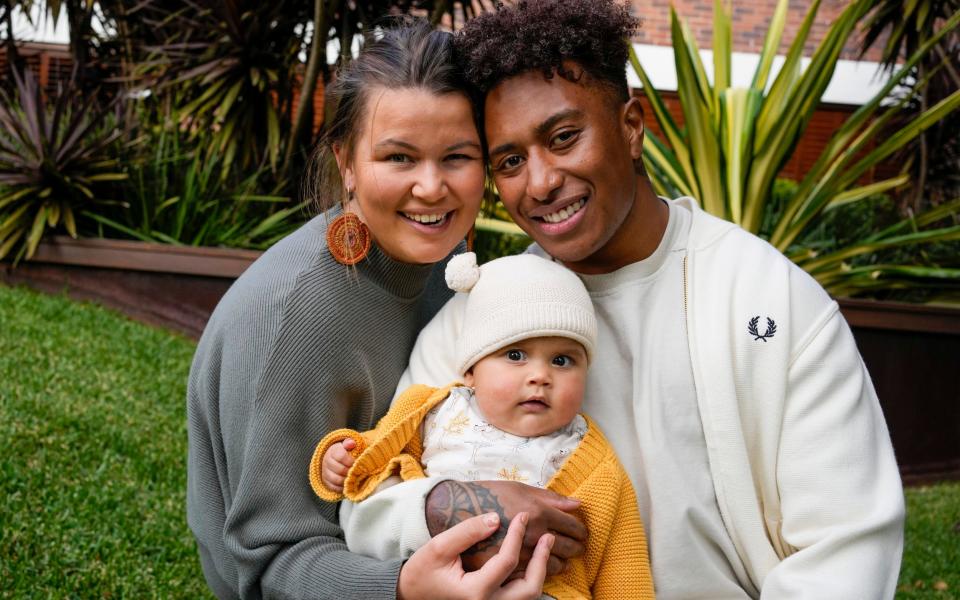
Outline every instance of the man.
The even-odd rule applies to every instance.
[[[583,276],[600,319],[598,351],[588,379],[585,411],[600,424],[631,476],[647,531],[655,585],[660,598],[892,598],[902,550],[903,494],[888,434],[870,379],[836,303],[807,275],[762,240],[702,212],[692,198],[666,202],[656,197],[642,167],[643,114],[638,100],[629,98],[625,77],[626,42],[637,24],[624,7],[602,0],[544,0],[502,9],[469,22],[459,41],[467,75],[484,95],[484,127],[494,181],[511,216],[537,243],[530,250],[555,259]],[[503,482],[456,483],[422,480],[396,486],[345,514],[346,529],[384,530],[386,545],[411,549],[466,515],[493,509],[508,517],[535,504],[530,530],[558,521],[550,510],[569,508],[529,490],[521,506],[522,486]],[[465,299],[458,295],[421,333],[400,390],[410,383],[442,384],[457,378],[450,362]],[[386,532],[411,515],[410,507],[425,506],[427,522],[393,534]],[[576,532],[558,534],[554,553],[562,558],[578,551]]]

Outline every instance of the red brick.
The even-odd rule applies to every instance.
[[[732,0],[734,51],[756,52],[760,49],[776,5],[776,0]],[[662,3],[633,0],[634,12],[644,20],[634,42],[658,45],[670,45],[669,6]],[[674,0],[673,4],[680,18],[687,21],[696,37],[698,46],[704,48],[712,46],[712,20],[713,2],[706,0]],[[804,54],[810,57],[824,37],[832,24],[848,4],[848,0],[823,0],[804,49]],[[793,41],[812,2],[805,0],[791,0],[788,9],[787,21],[779,51],[785,54]],[[840,58],[858,59],[860,39],[856,33],[848,41]],[[866,60],[877,60],[882,46],[881,39],[866,56]],[[709,16],[709,24],[701,21],[705,14]]]

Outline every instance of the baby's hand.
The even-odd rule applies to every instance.
[[[330,446],[325,453],[322,461],[321,478],[325,487],[334,492],[342,493],[345,478],[355,459],[350,453],[356,446],[355,440],[347,438],[341,442]]]

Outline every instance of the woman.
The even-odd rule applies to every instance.
[[[388,598],[396,595],[402,562],[381,562],[349,553],[339,536],[335,505],[316,501],[305,475],[313,447],[325,432],[338,428],[369,429],[385,413],[418,331],[447,298],[440,264],[462,240],[478,212],[483,186],[483,157],[471,103],[452,61],[452,36],[416,23],[382,33],[337,80],[333,95],[338,107],[319,161],[329,166],[319,196],[333,206],[265,253],[226,293],[208,323],[193,362],[188,389],[189,454],[187,512],[209,586],[219,598]],[[537,598],[551,542],[545,535],[525,579],[499,587],[515,566],[525,518],[514,519],[501,554],[480,571],[464,576],[457,554],[498,529],[496,517],[468,521],[425,546],[407,561],[455,599],[482,588],[490,598]]]

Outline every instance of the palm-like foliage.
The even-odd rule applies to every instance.
[[[896,66],[898,59],[913,55],[937,30],[939,25],[960,11],[960,0],[876,0],[871,12],[863,21],[864,38],[862,44],[862,55],[879,41],[884,33],[889,33],[882,50],[881,61],[887,69],[892,71]]]
[[[32,256],[44,232],[49,228],[61,227],[76,238],[76,212],[103,201],[98,185],[126,178],[107,151],[121,133],[105,126],[109,110],[93,106],[95,95],[81,100],[69,85],[61,89],[59,94],[48,101],[40,89],[32,73],[28,71],[22,77],[15,73],[17,92],[14,96],[0,89],[0,259],[17,247],[16,258]]]
[[[787,0],[779,0],[751,86],[744,88],[731,87],[731,11],[721,0],[715,0],[714,37],[714,82],[709,82],[694,40],[686,25],[671,11],[672,37],[678,77],[678,92],[686,125],[681,129],[668,112],[635,54],[630,57],[666,139],[662,140],[649,133],[644,141],[645,160],[655,187],[660,194],[680,193],[698,198],[707,211],[735,222],[757,234],[769,209],[775,179],[796,148],[832,76],[841,51],[859,21],[874,4],[867,0],[852,1],[831,27],[804,70],[801,55],[820,3],[816,0],[808,12],[777,76],[769,83],[774,56],[780,44],[787,13]],[[872,265],[870,270],[856,271],[850,260],[885,249],[922,243],[960,239],[960,226],[921,230],[955,214],[960,202],[947,203],[938,209],[879,232],[855,245],[819,252],[798,246],[801,235],[825,210],[903,186],[910,180],[904,175],[866,185],[857,183],[866,172],[960,106],[960,90],[952,93],[885,139],[877,136],[898,111],[881,106],[885,99],[942,36],[958,26],[960,14],[952,16],[938,34],[922,44],[881,90],[843,123],[781,211],[769,234],[769,241],[816,277],[831,292],[857,293],[858,287],[850,285],[866,276],[873,291],[888,281],[892,287],[902,285],[902,278],[930,277],[960,281],[960,270],[898,265]]]
[[[210,0],[187,1],[180,3],[149,3],[140,13],[156,30],[163,43],[146,48],[153,53],[152,71],[164,81],[161,90],[170,90],[188,100],[179,107],[180,122],[198,136],[204,136],[208,142],[208,151],[223,156],[224,176],[234,163],[242,169],[257,168],[265,163],[275,167],[282,150],[282,142],[289,119],[296,67],[301,46],[301,25],[305,20],[300,2],[282,1],[266,3],[244,0],[215,1]]]
[[[864,54],[886,36],[881,53],[881,62],[888,71],[895,70],[898,60],[913,54],[932,37],[949,17],[960,11],[960,0],[878,0],[875,7],[863,22],[864,36],[861,50]],[[897,157],[903,165],[903,173],[909,173],[917,184],[904,194],[906,203],[918,211],[924,201],[935,204],[960,194],[960,115],[954,113],[907,145]],[[942,38],[915,66],[911,77],[916,83],[912,88],[902,114],[908,119],[926,110],[955,90],[960,89],[960,33],[955,29]],[[900,123],[894,121],[890,129],[899,129]]]

